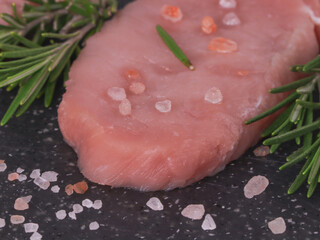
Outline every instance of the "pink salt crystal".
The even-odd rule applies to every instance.
[[[26,180],[27,178],[28,177],[24,174],[19,174],[18,180],[21,182]]]
[[[34,169],[30,175],[30,178],[34,179],[40,177],[41,173],[40,175],[40,169],[35,169],[35,171]]]
[[[65,191],[68,196],[72,195],[74,190],[73,187],[73,185],[72,184],[68,184],[65,188]]]
[[[19,167],[18,167],[16,171],[17,173],[21,173],[24,172],[24,169],[23,169]]]
[[[15,172],[14,173],[10,173],[8,176],[8,180],[11,181],[17,180],[19,178],[19,174]]]
[[[0,228],[6,227],[5,226],[6,224],[5,219],[1,218],[0,219]]]
[[[86,199],[82,201],[82,206],[89,208],[91,208],[93,206],[93,202],[89,199]]]
[[[255,156],[259,157],[263,157],[267,156],[270,152],[270,150],[269,146],[262,146],[264,145],[257,147],[253,152]]]
[[[223,99],[222,93],[221,93],[220,89],[216,88],[217,87],[213,87],[211,88],[205,93],[204,100],[208,102],[213,104],[217,104],[221,103],[221,102]]]
[[[25,225],[24,223],[24,228],[26,233],[30,233],[37,232],[38,228],[39,230],[39,225],[35,223],[26,223]]]
[[[250,199],[257,195],[258,195],[265,191],[265,190],[269,184],[269,180],[266,177],[258,175],[251,178],[245,186],[244,189],[244,193],[245,197]]]
[[[119,105],[119,111],[121,115],[126,116],[131,114],[132,110],[131,104],[129,100],[128,99],[124,99],[124,101],[123,99]]]
[[[109,88],[107,92],[110,98],[115,101],[121,101],[125,99],[126,99],[126,94],[124,89],[119,87],[112,87],[110,88]]]
[[[64,210],[60,210],[56,212],[56,215],[57,219],[61,220],[65,219],[66,215],[66,211]]]
[[[97,210],[101,208],[102,208],[102,201],[100,200],[95,200],[92,207]]]
[[[7,168],[7,166],[2,159],[3,162],[0,163],[0,172],[4,172]]]
[[[182,11],[181,11],[179,7],[175,6],[168,5],[164,5],[161,10],[161,14],[163,17],[165,19],[175,23],[176,22],[180,21],[183,17]]]
[[[205,218],[202,224],[202,229],[205,230],[212,230],[216,229],[216,224],[214,220],[210,214],[206,214]]]
[[[14,209],[20,211],[21,211],[25,210],[29,208],[29,204],[22,199],[23,198],[18,198],[15,200]]]
[[[138,95],[138,94],[142,94],[145,91],[146,87],[142,82],[134,82],[130,85],[129,89],[131,92]]]
[[[171,102],[170,100],[163,100],[165,101],[160,101],[156,102],[155,107],[158,111],[162,113],[166,113],[170,112],[172,107]]]
[[[31,201],[32,197],[32,195],[27,195],[29,196],[21,197],[21,199],[27,203],[29,203]]]
[[[94,221],[96,222],[91,222],[89,225],[89,229],[91,230],[95,230],[99,229],[100,226],[98,222]]]
[[[205,212],[204,206],[201,204],[191,204],[182,210],[181,214],[185,217],[189,218],[193,220],[200,220],[203,216]]]
[[[126,71],[125,74],[126,79],[130,81],[135,80],[141,79],[141,75],[139,71],[135,69],[130,69]]]
[[[83,212],[83,207],[79,204],[74,204],[73,207],[73,212],[77,214]]]
[[[35,232],[31,235],[30,240],[41,240],[42,239],[42,235],[37,232]]]
[[[55,193],[58,193],[60,191],[60,187],[58,185],[54,185],[56,186],[51,187],[51,191]]]
[[[12,215],[10,218],[11,223],[14,224],[21,224],[25,221],[25,217],[20,215]]]
[[[283,218],[281,217],[279,217],[275,219],[269,222],[268,221],[268,226],[270,230],[271,230],[273,234],[281,234],[285,232],[286,230],[286,224]]]
[[[237,15],[235,13],[231,12],[231,13],[226,14],[223,19],[223,23],[228,26],[235,26],[240,24],[241,22]]]
[[[69,211],[68,215],[71,219],[76,220],[76,218],[77,220],[76,215],[74,211],[70,212]]]
[[[5,160],[0,160],[0,164],[5,163]]]
[[[34,181],[34,183],[42,189],[45,190],[49,188],[50,184],[50,182],[49,182],[45,179],[41,177],[37,177]]]
[[[53,171],[45,171],[47,172],[43,172],[41,175],[41,177],[45,179],[50,182],[56,182],[57,180],[58,173],[57,173]]]
[[[146,204],[148,207],[155,211],[160,211],[164,209],[163,205],[159,199],[155,197],[151,197],[153,198],[150,198]]]

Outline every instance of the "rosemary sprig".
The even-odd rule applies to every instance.
[[[162,39],[164,42],[176,57],[188,68],[192,71],[196,69],[195,68],[190,61],[170,35],[159,25],[157,25],[156,28],[159,35]]]
[[[0,87],[6,87],[8,91],[19,88],[16,96],[1,121],[1,125],[5,125],[13,115],[20,116],[28,109],[35,99],[44,95],[44,103],[45,107],[49,107],[51,103],[57,83],[62,74],[66,82],[71,62],[79,53],[87,38],[100,30],[103,22],[117,12],[117,0],[100,0],[95,3],[88,0],[67,0],[63,1],[53,0],[28,0],[29,3],[25,4],[21,15],[18,14],[15,4],[12,4],[12,15],[4,13],[0,17],[8,24],[4,25],[0,25]]]
[[[275,94],[295,90],[284,100],[275,106],[255,117],[247,121],[246,124],[250,124],[268,116],[288,105],[288,108],[263,132],[262,137],[270,136],[262,143],[266,145],[271,145],[270,152],[272,153],[283,143],[295,139],[298,146],[301,145],[299,149],[287,157],[287,162],[280,167],[280,170],[283,170],[298,163],[305,161],[304,165],[287,192],[291,194],[298,190],[305,181],[309,185],[307,195],[308,199],[312,196],[320,179],[320,119],[315,119],[313,115],[317,115],[320,108],[320,101],[319,97],[315,98],[319,94],[320,84],[320,55],[304,65],[298,65],[291,67],[291,71],[310,74],[310,76],[277,88],[271,89],[270,93]],[[301,144],[301,136],[303,139]]]

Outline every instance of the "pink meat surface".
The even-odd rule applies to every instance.
[[[26,1],[22,0],[0,0],[0,13],[11,13],[12,11],[12,3],[15,3],[18,9],[22,9],[23,3]],[[1,18],[0,20],[0,24],[4,24],[5,23]]]
[[[60,127],[66,141],[77,151],[81,172],[91,181],[116,187],[125,186],[144,191],[175,188],[185,186],[217,172],[232,160],[236,159],[258,140],[261,132],[272,119],[267,119],[248,126],[244,126],[244,121],[267,109],[279,101],[283,96],[268,94],[268,89],[295,80],[296,76],[288,71],[290,65],[305,63],[318,53],[318,45],[314,29],[315,25],[309,16],[305,3],[301,0],[238,0],[236,8],[230,9],[220,7],[218,0],[174,0],[170,1],[158,0],[138,0],[130,4],[111,21],[106,23],[102,30],[88,41],[86,47],[74,64],[71,70],[66,92],[58,111]],[[163,26],[171,35],[191,60],[197,70],[190,71],[178,61],[163,43],[156,31],[156,24]],[[132,106],[132,115],[124,116],[119,113],[119,102],[112,100],[108,94],[108,90],[113,87],[125,88],[126,95]],[[236,41],[239,50],[232,53],[219,53],[208,49],[209,41],[217,36]],[[129,83],[125,76],[125,72],[130,69],[137,69],[141,75],[147,91],[137,96],[129,91]],[[161,9],[167,3],[178,6],[182,10],[183,18],[176,23],[161,17]],[[219,27],[214,34],[209,35],[201,32],[201,22],[204,16],[211,16]],[[219,89],[223,98],[220,103],[214,104],[205,100],[206,91],[213,88]],[[234,26],[224,25],[223,17],[232,11],[239,17],[241,24]],[[170,112],[159,112],[155,107],[156,102],[170,100],[173,106]]]

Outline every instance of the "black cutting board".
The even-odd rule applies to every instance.
[[[287,195],[286,191],[301,166],[294,167],[279,173],[278,168],[285,160],[285,156],[297,147],[293,144],[288,144],[280,148],[276,154],[265,157],[255,157],[252,153],[252,149],[239,159],[226,167],[224,171],[213,177],[207,178],[188,187],[167,192],[162,191],[158,192],[143,193],[126,189],[113,189],[109,187],[89,183],[89,190],[83,195],[74,194],[70,196],[66,195],[63,188],[68,184],[84,180],[76,165],[77,156],[69,146],[64,142],[57,123],[57,109],[63,90],[56,94],[56,99],[51,108],[44,109],[42,101],[38,100],[27,113],[17,119],[13,119],[4,127],[0,127],[0,159],[5,159],[8,166],[6,171],[0,174],[0,218],[5,218],[7,225],[0,230],[0,239],[8,240],[15,239],[28,239],[31,235],[24,232],[23,226],[10,224],[10,215],[17,214],[25,215],[26,221],[40,224],[39,233],[43,234],[43,239],[83,240],[128,239],[309,239],[319,239],[320,225],[319,213],[320,209],[320,190],[317,191],[311,199],[306,199],[306,186],[293,195]],[[202,221],[193,221],[181,216],[181,210],[189,204],[203,204],[207,213],[211,213],[218,227],[212,231],[204,231],[201,227]],[[57,185],[61,187],[60,193],[56,194],[48,190],[40,190],[29,177],[32,170],[38,168],[44,171],[52,170],[59,173]],[[61,221],[56,219],[55,212],[64,208],[67,212],[72,211],[72,204],[80,203],[87,198],[94,200],[99,199],[103,200],[103,206],[100,210],[88,209],[77,215],[77,220],[73,220],[68,217]],[[249,179],[256,175],[264,175],[269,179],[270,184],[264,193],[252,199],[245,199],[242,189]],[[278,217],[284,217],[287,227],[286,233],[279,235],[273,235],[267,226],[267,222]],[[14,210],[13,206],[16,198],[28,195],[33,195],[29,209],[21,212]],[[7,177],[8,173],[16,171],[18,167],[25,169],[24,174],[28,175],[28,180],[21,182],[8,182]],[[0,89],[0,115],[2,117],[14,94]],[[164,210],[157,212],[149,209],[145,203],[152,197],[158,197],[164,205]],[[97,231],[89,231],[88,224],[96,220],[101,226]],[[122,5],[130,1],[121,1]]]

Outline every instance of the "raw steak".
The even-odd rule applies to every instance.
[[[138,0],[130,4],[111,21],[106,23],[102,30],[88,41],[86,47],[74,64],[71,70],[66,92],[58,111],[60,128],[66,140],[78,153],[80,170],[91,181],[116,187],[125,186],[144,191],[175,188],[185,186],[217,172],[232,160],[236,159],[257,141],[262,130],[270,123],[271,119],[261,121],[249,126],[244,126],[244,121],[277,103],[283,96],[269,94],[268,89],[294,80],[296,76],[288,71],[290,65],[305,63],[318,53],[318,46],[314,29],[315,25],[309,16],[305,3],[301,0],[254,0],[238,1],[235,8],[232,1],[220,1],[224,7],[220,6],[218,0],[171,0]],[[156,24],[163,26],[183,50],[195,66],[195,71],[191,71],[179,62],[157,34]],[[217,25],[217,31],[211,34],[204,33],[201,29],[201,21],[206,16],[212,17]],[[175,9],[164,14],[163,5],[168,4],[180,7],[181,12]]]

